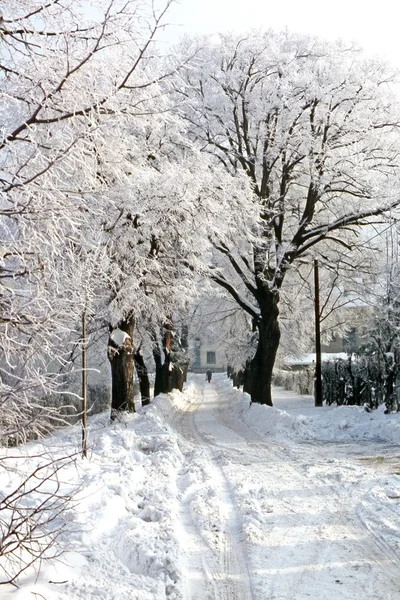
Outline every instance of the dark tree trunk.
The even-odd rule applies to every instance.
[[[162,356],[159,341],[154,333],[154,340],[153,355],[156,367],[155,374],[154,397],[155,397],[162,393],[168,393],[170,390],[170,380],[171,376],[170,369],[170,364],[171,358],[170,353],[171,331],[171,326],[167,323],[164,327],[163,345],[164,363],[162,360]]]
[[[154,393],[154,397],[158,396],[159,394],[163,392],[164,383],[163,380],[163,367],[160,347],[158,341],[156,339],[153,346],[153,356],[155,364],[155,376]]]
[[[167,359],[162,365],[160,361],[159,369],[156,365],[156,377],[154,391],[154,397],[162,393],[168,393],[175,389],[182,391],[185,380],[185,373],[178,365],[174,364]]]
[[[245,385],[246,372],[242,369],[238,370],[240,371],[231,370],[231,375],[233,386],[239,389],[241,385]],[[248,391],[245,388],[244,391]]]
[[[172,368],[170,380],[170,387],[169,392],[176,389],[182,392],[185,381],[185,370],[180,367],[180,366],[175,364]]]
[[[179,347],[174,339],[172,326],[169,321],[164,327],[163,345],[164,363],[162,363],[160,345],[154,335],[154,345],[153,354],[156,366],[156,373],[154,391],[154,396],[164,393],[168,393],[175,389],[182,391],[186,376],[188,365],[189,364],[185,354],[180,351]]]
[[[160,382],[159,383],[159,393],[169,393],[172,389],[172,373],[171,350],[172,330],[172,326],[170,322],[167,322],[164,326],[163,346],[164,358],[164,362],[161,367],[159,371]],[[157,370],[156,372],[156,378],[157,376]]]
[[[250,394],[252,402],[273,406],[271,392],[273,368],[280,340],[280,333],[278,317],[279,313],[278,305],[279,303],[279,293],[264,287],[259,299],[259,303],[261,315],[257,323],[257,327],[259,336],[257,350],[255,355],[249,363],[245,377],[244,391]]]
[[[139,348],[134,354],[134,361],[139,381],[140,390],[142,405],[143,406],[150,404],[150,381],[148,375],[148,371],[142,355]]]
[[[125,320],[120,322],[117,328],[111,330],[108,345],[108,357],[111,367],[112,385],[111,418],[115,418],[116,413],[120,411],[127,410],[133,412],[135,411],[134,399],[133,376],[134,371],[133,344],[134,318],[130,317]]]

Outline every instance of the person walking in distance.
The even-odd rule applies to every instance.
[[[208,369],[206,373],[206,379],[210,384],[212,377],[212,373],[211,369]]]

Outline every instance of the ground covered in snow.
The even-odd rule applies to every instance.
[[[254,405],[222,375],[215,375],[209,385],[201,375],[191,377],[184,392],[160,397],[151,405],[110,425],[107,414],[90,418],[88,459],[75,456],[60,470],[61,491],[75,491],[72,505],[53,525],[65,525],[55,548],[65,551],[57,561],[43,563],[39,576],[32,572],[20,576],[18,589],[9,585],[0,587],[1,600],[236,600],[348,600],[352,599],[395,600],[400,599],[400,447],[400,414],[383,415],[383,410],[368,413],[358,407],[314,407],[312,398],[296,396],[278,389],[274,393],[274,408]],[[48,456],[67,456],[79,450],[81,430],[73,426],[39,443],[19,450],[32,456],[21,461],[15,449],[8,451],[15,470],[0,473],[1,494],[6,495],[15,487],[16,478],[32,469],[44,449]]]

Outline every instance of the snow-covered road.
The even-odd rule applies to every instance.
[[[184,561],[184,600],[229,599],[302,599],[353,598],[400,599],[399,559],[379,531],[372,531],[362,519],[362,508],[358,503],[369,472],[357,457],[340,459],[341,447],[317,443],[298,446],[264,439],[243,423],[232,410],[230,396],[224,393],[225,381],[214,378],[214,384],[201,384],[198,395],[175,419],[175,427],[181,438],[186,459],[181,473],[191,472],[192,478],[181,477],[182,502],[181,511],[181,548]],[[198,513],[207,515],[206,521],[198,517]]]
[[[194,402],[181,412],[173,424],[180,436],[182,452],[185,457],[180,476],[181,506],[181,549],[183,560],[183,596],[185,600],[204,600],[208,599],[229,600],[247,600],[253,598],[242,525],[230,481],[224,469],[224,447],[232,448],[242,443],[242,438],[225,426],[219,418],[218,395],[214,387],[207,383],[204,390],[199,389]]]
[[[312,399],[275,389],[274,408],[250,404],[247,396],[237,391],[221,373],[209,384],[200,376],[192,376],[183,392],[160,397],[153,405],[110,425],[106,414],[90,419],[90,459],[78,458],[66,471],[63,480],[66,487],[80,486],[76,504],[64,516],[66,528],[62,541],[66,553],[61,563],[45,564],[37,580],[30,573],[20,579],[20,589],[2,586],[2,600],[192,600],[400,600],[400,452],[397,443],[400,433],[400,414],[386,415],[380,410],[370,414],[357,407],[314,408]],[[79,446],[80,427],[71,427],[44,441],[47,452],[64,454]],[[32,454],[38,454],[38,443],[27,447]],[[0,483],[6,491],[12,482],[3,478]]]

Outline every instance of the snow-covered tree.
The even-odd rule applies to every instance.
[[[0,444],[13,444],[44,434],[61,420],[58,409],[48,410],[48,395],[70,392],[63,374],[70,367],[72,350],[81,344],[80,320],[84,312],[94,312],[99,301],[109,292],[110,256],[104,249],[108,244],[107,233],[101,223],[106,221],[104,209],[114,202],[109,189],[118,183],[119,144],[111,147],[113,141],[105,136],[117,122],[119,133],[124,123],[144,114],[155,74],[145,68],[153,53],[152,46],[170,2],[158,11],[153,4],[135,0],[50,0],[42,4],[29,0],[9,0],[0,19],[0,112],[2,125],[0,145]],[[26,567],[50,557],[48,549],[55,540],[50,531],[71,498],[60,493],[57,477],[62,461],[51,459],[18,482],[10,468],[11,484],[1,499],[1,536],[5,544],[1,553],[7,564],[7,580],[12,582]],[[108,144],[110,153],[106,172],[100,160],[101,148]],[[40,501],[33,501],[32,490],[39,491]],[[7,461],[1,460],[1,468],[7,469]]]
[[[210,274],[214,281],[228,291],[236,301],[253,319],[258,332],[258,347],[248,370],[247,385],[254,401],[271,404],[271,375],[280,339],[279,310],[282,285],[293,265],[310,256],[321,242],[332,241],[348,253],[357,245],[359,228],[399,204],[395,179],[399,159],[398,116],[397,104],[388,87],[395,77],[390,68],[374,60],[368,60],[354,47],[341,43],[332,44],[309,37],[269,31],[265,33],[251,32],[247,35],[222,35],[219,41],[203,40],[196,59],[177,82],[176,90],[183,102],[182,113],[186,118],[191,138],[196,140],[235,178],[239,172],[246,174],[258,207],[257,219],[244,229],[238,228],[229,235],[216,231],[212,238],[215,249],[229,266],[229,272],[220,262]],[[199,40],[184,40],[180,50],[185,56],[200,45]]]
[[[363,371],[368,371],[366,376],[363,372],[365,383],[374,389],[372,405],[375,407],[382,402],[386,403],[388,410],[397,409],[397,392],[400,352],[400,307],[399,300],[400,282],[399,259],[398,251],[399,245],[398,224],[390,218],[385,227],[381,227],[378,235],[375,240],[377,256],[375,277],[364,284],[364,295],[369,317],[360,329],[360,343],[358,347],[353,349],[359,357],[359,361],[367,366]],[[358,367],[356,363],[354,370]]]
[[[40,419],[40,427],[32,427],[33,414],[39,409],[38,401],[50,392],[59,390],[60,376],[55,365],[65,363],[78,332],[71,333],[79,320],[89,294],[100,288],[98,263],[102,245],[99,214],[108,200],[105,192],[108,186],[98,162],[98,148],[105,145],[104,132],[112,126],[118,116],[142,114],[155,75],[142,68],[152,53],[152,45],[170,2],[157,12],[153,5],[136,1],[100,0],[90,3],[78,0],[60,2],[55,0],[39,5],[29,0],[11,0],[4,8],[0,24],[1,43],[0,78],[2,136],[0,142],[0,270],[1,302],[0,331],[2,351],[0,396],[3,408],[10,406],[13,419],[22,429],[21,419],[25,411],[27,422],[36,435],[46,429],[46,419]],[[82,266],[86,264],[86,279],[82,278]],[[114,167],[120,160],[115,148]],[[21,408],[15,420],[15,407]],[[114,177],[111,169],[106,176]]]
[[[123,182],[112,187],[113,206],[104,228],[110,237],[108,248],[112,269],[112,288],[110,298],[110,317],[111,331],[109,347],[109,356],[112,366],[119,364],[126,370],[125,382],[113,391],[113,408],[133,407],[133,391],[129,384],[134,357],[132,351],[142,345],[151,345],[156,366],[156,380],[155,393],[168,391],[171,386],[181,387],[184,376],[184,362],[177,333],[174,329],[186,307],[187,302],[195,292],[195,273],[203,267],[202,258],[208,245],[207,232],[208,207],[215,195],[214,171],[207,167],[209,159],[182,137],[179,124],[169,111],[164,110],[161,119],[153,107],[153,115],[146,125],[134,161],[130,152],[127,158]],[[135,324],[139,325],[141,333],[135,343],[133,338]],[[204,197],[201,203],[198,197]]]

